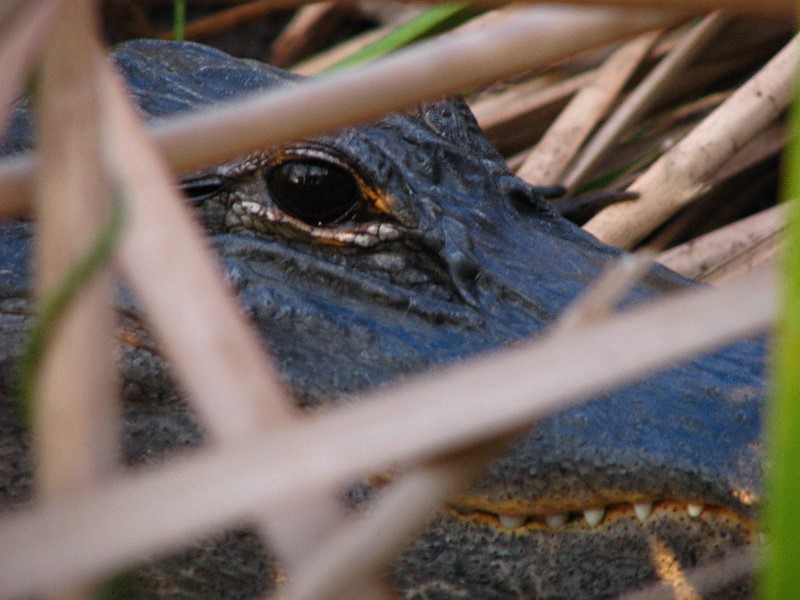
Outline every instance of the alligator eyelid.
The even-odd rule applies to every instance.
[[[370,247],[380,242],[396,240],[403,234],[400,228],[391,223],[381,222],[372,222],[355,225],[351,227],[320,227],[309,225],[291,217],[279,209],[265,206],[257,202],[245,200],[234,204],[231,209],[229,225],[243,226],[250,230],[257,232],[267,232],[281,226],[290,226],[294,229],[304,233],[317,241],[343,245]]]
[[[343,153],[327,145],[312,143],[285,146],[271,153],[269,157],[269,163],[274,166],[279,164],[288,160],[301,159],[316,159],[333,163],[343,168],[353,170]]]
[[[349,173],[354,179],[365,198],[371,195],[366,192],[373,187],[369,182],[367,177],[341,152],[331,147],[320,145],[298,145],[283,148],[273,153],[268,158],[265,171],[269,172],[287,162],[297,160],[319,161],[331,164]]]
[[[195,178],[188,178],[183,180],[178,184],[178,188],[187,198],[191,204],[199,204],[218,193],[223,188],[225,181],[222,177],[212,174],[199,176]]]

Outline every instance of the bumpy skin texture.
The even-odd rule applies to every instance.
[[[203,183],[202,194],[191,200],[246,311],[263,333],[300,405],[312,407],[538,333],[619,254],[552,213],[536,190],[512,176],[461,101],[443,101],[369,124],[238,160],[190,177],[189,185]],[[409,598],[607,598],[656,578],[665,547],[684,569],[750,542],[759,488],[764,359],[763,340],[752,340],[685,364],[551,418],[529,431],[458,501],[462,511],[446,510],[397,562],[389,578]],[[296,78],[260,63],[238,60],[195,43],[128,42],[114,54],[145,114],[156,119],[265,87],[296,85]],[[125,451],[131,464],[159,460],[167,450],[200,443],[202,434],[170,382],[165,366],[141,325],[132,294],[122,290],[119,301],[126,338],[140,341],[124,347]],[[26,498],[30,480],[24,433],[13,411],[10,380],[28,310],[28,223],[0,226],[0,330],[3,385],[0,406],[0,498],[9,505]],[[194,555],[203,567],[185,554],[143,569],[141,597],[184,598],[250,598],[266,585],[270,568],[256,539],[232,532],[218,546],[201,542]],[[253,206],[276,210],[266,177],[284,158],[310,154],[347,167],[366,190],[363,206],[341,221],[320,225],[262,219]],[[538,517],[513,530],[500,526],[490,512],[562,513],[611,504],[604,524],[593,529],[576,517],[561,527],[547,528]],[[624,301],[629,305],[691,283],[658,267]],[[4,152],[17,152],[31,143],[25,108],[17,111]],[[644,526],[625,507],[625,502],[660,501]],[[688,500],[710,506],[695,520],[679,510]],[[750,586],[745,582],[726,589],[719,597],[744,598]],[[367,225],[381,223],[382,236],[364,237]]]

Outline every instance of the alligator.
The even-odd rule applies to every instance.
[[[299,405],[309,410],[346,401],[354,394],[539,334],[622,252],[600,242],[554,212],[540,190],[516,178],[482,132],[462,99],[445,99],[360,126],[274,148],[185,176],[182,186],[249,318],[262,333]],[[758,542],[754,519],[759,500],[762,413],[765,391],[765,340],[752,339],[682,364],[544,420],[523,434],[469,489],[447,504],[424,532],[397,559],[385,577],[399,596],[410,599],[611,598],[659,579],[674,582],[686,570]],[[264,88],[295,86],[299,76],[190,42],[133,41],[118,46],[113,55],[143,113],[155,121]],[[126,459],[131,464],[147,463],[202,440],[202,432],[178,393],[138,313],[134,296],[122,286],[119,295]],[[243,530],[204,540],[181,552],[139,568],[130,598],[254,598],[271,588],[279,568],[255,533]],[[26,433],[16,413],[11,383],[22,334],[29,318],[29,222],[13,221],[0,225],[0,321],[2,378],[0,410],[0,497],[7,508],[25,501],[31,493]],[[696,284],[656,265],[620,303],[627,307]],[[33,143],[27,109],[17,107],[2,152],[19,152]],[[343,491],[343,500],[356,510],[381,491],[365,482]],[[745,577],[716,592],[714,598],[749,598],[753,582]]]

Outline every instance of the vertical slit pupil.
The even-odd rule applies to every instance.
[[[277,206],[289,215],[312,225],[326,225],[335,223],[349,217],[358,206],[360,201],[360,193],[352,174],[342,167],[319,160],[289,160],[275,167],[267,174],[266,181],[270,196]]]

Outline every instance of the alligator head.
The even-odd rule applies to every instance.
[[[363,126],[275,148],[188,176],[183,184],[244,308],[262,332],[301,406],[347,401],[347,395],[531,336],[548,326],[619,251],[600,243],[553,213],[537,190],[516,179],[481,132],[465,104],[454,100],[434,103]],[[753,520],[759,493],[760,420],[764,373],[764,342],[755,339],[675,367],[669,371],[550,418],[523,435],[469,490],[453,500],[395,564],[388,578],[406,598],[606,598],[720,556],[755,540]],[[296,85],[295,77],[262,64],[239,60],[194,43],[132,42],[117,49],[116,58],[144,112],[155,119],[264,87]],[[200,442],[201,434],[175,393],[157,352],[145,342],[134,299],[122,291],[119,302],[130,336],[125,359],[126,455],[131,462],[145,461],[171,447]],[[235,549],[241,536],[211,552],[192,555],[204,568],[150,568],[149,595],[167,597],[207,597],[212,588],[222,597],[251,597],[269,566]],[[0,229],[4,356],[10,360],[23,319],[28,225],[9,224]],[[656,267],[624,300],[629,305],[692,283]],[[0,469],[4,494],[15,495],[25,460],[16,452],[13,468]],[[19,111],[6,151],[26,145],[24,111]],[[743,598],[750,587],[745,580],[723,590],[720,597]],[[19,446],[25,441],[12,426],[0,431]],[[224,566],[208,570],[218,559]]]

